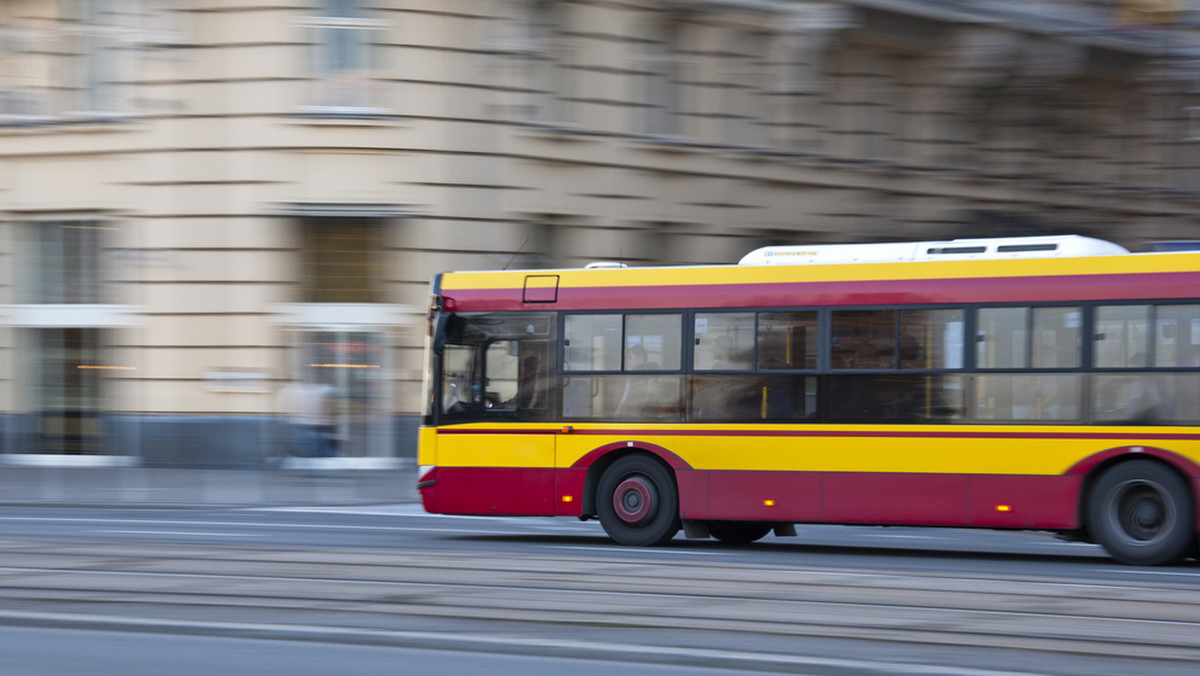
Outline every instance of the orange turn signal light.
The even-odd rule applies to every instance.
[[[995,509],[999,512],[1008,512],[1012,511],[1012,506],[1005,504],[996,505]]]
[[[765,499],[763,502],[764,506],[769,507],[773,507],[776,505],[776,501],[773,499]]]

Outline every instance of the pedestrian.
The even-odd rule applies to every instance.
[[[291,379],[279,392],[279,411],[285,418],[287,425],[287,447],[289,455],[302,458],[331,457],[339,455],[334,442],[335,427],[334,418],[335,390],[332,386],[321,383]]]

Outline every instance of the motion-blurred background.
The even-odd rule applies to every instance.
[[[425,312],[430,278],[442,270],[579,266],[597,259],[634,265],[731,263],[761,245],[1076,233],[1110,239],[1135,250],[1184,246],[1200,237],[1200,6],[1183,0],[277,0],[0,0],[0,464],[266,467],[280,455],[278,391],[291,378],[332,386],[341,467],[386,468],[412,461],[420,406]]]

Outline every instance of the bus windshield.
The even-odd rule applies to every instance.
[[[553,386],[553,344],[556,327],[551,314],[513,313],[509,314],[451,315],[445,324],[444,343],[440,354],[438,412],[440,420],[459,422],[501,417],[548,418]]]

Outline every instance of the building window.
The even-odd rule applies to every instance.
[[[0,30],[0,116],[7,118],[31,118],[46,114],[48,82],[38,64],[47,57],[42,51],[44,33],[31,26],[17,22],[14,17],[6,17],[7,23]]]
[[[571,54],[565,35],[569,19],[570,5],[557,0],[531,0],[528,5],[526,30],[528,49],[524,51],[528,61],[529,85],[532,97],[531,110],[535,120],[549,123],[571,121],[573,116],[572,101],[572,85],[576,76],[571,70]]]
[[[303,254],[303,303],[383,303],[385,298],[384,281],[385,277],[384,226],[378,219],[358,217],[315,217],[302,220]]]
[[[127,52],[123,47],[128,37],[125,28],[136,15],[124,13],[126,7],[135,4],[116,0],[78,0],[72,4],[74,12],[70,18],[75,24],[69,23],[64,27],[64,39],[68,48],[64,58],[69,59],[69,67],[63,70],[65,100],[61,108],[66,112],[90,116],[121,110],[119,83],[124,79],[122,55]]]
[[[104,239],[115,227],[103,225],[96,221],[60,221],[28,224],[26,267],[27,290],[24,295],[26,302],[41,304],[94,304],[107,302],[107,278],[104,262]]]
[[[676,135],[684,133],[681,117],[682,111],[682,82],[683,58],[681,53],[683,26],[677,20],[663,20],[653,24],[655,29],[644,49],[642,70],[644,115],[643,132],[652,135]]]
[[[727,37],[728,42],[727,55],[724,59],[724,110],[718,112],[725,123],[724,140],[729,144],[741,146],[764,145],[768,119],[763,92],[765,81],[767,55],[764,48],[771,42],[768,35],[745,31],[730,31]]]
[[[102,388],[105,369],[101,359],[101,330],[93,328],[44,328],[33,331],[37,382],[36,396],[38,416],[33,451],[41,453],[94,454],[103,451],[102,408]]]
[[[135,28],[144,17],[138,3],[121,0],[62,0],[56,3],[29,3],[25,13],[0,29],[0,116],[23,121],[59,115],[90,118],[126,109],[122,84],[130,79],[130,60],[135,52]]]
[[[361,112],[365,109],[377,109],[382,105],[378,82],[379,40],[385,23],[371,16],[366,4],[360,0],[324,0],[321,4],[321,15],[307,19],[312,35],[312,75],[315,87],[310,104],[333,111]]]

